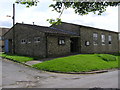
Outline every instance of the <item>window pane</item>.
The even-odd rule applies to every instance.
[[[101,35],[102,46],[103,45],[105,44],[105,35]]]
[[[62,42],[63,45],[65,43],[63,39]]]
[[[62,44],[61,41],[62,40],[59,40],[59,44]]]
[[[40,41],[40,37],[35,37],[34,39],[35,43],[41,42]]]
[[[108,41],[112,41],[112,38],[110,34],[108,37]]]
[[[65,38],[64,37],[60,37],[59,39],[58,37],[58,44],[60,45],[64,45],[65,43]]]
[[[26,42],[25,38],[24,40],[23,38],[21,41],[21,44],[25,44]]]
[[[93,44],[95,45],[99,44],[97,42],[98,38],[98,34],[97,33],[93,33]]]

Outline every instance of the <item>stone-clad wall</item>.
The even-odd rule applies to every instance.
[[[14,28],[15,32],[15,53],[21,55],[33,56],[42,57],[51,57],[62,56],[68,54],[66,55],[70,54],[70,38],[65,36],[64,34],[65,41],[65,45],[58,45],[58,38],[62,36],[60,35],[55,35],[57,36],[53,35],[49,34],[50,35],[43,33],[45,32],[42,32],[38,30],[32,30],[34,29],[29,27],[29,26],[27,27],[23,25],[16,24]],[[8,39],[12,39],[13,41],[13,27],[5,36],[5,40]],[[34,38],[36,37],[40,37],[40,42],[35,43],[35,42]],[[23,39],[27,41],[26,42],[25,44],[21,44],[21,40]],[[12,51],[13,50],[10,50],[10,54]],[[30,41],[32,43],[27,43]],[[13,48],[12,46],[9,48]],[[43,29],[44,31],[44,28],[40,28]]]
[[[56,25],[52,26],[60,29],[71,31],[79,34],[80,34],[79,41],[78,39],[79,47],[79,53],[117,53],[118,51],[118,33],[116,32],[107,31],[95,28],[89,27],[78,25],[73,24],[69,23],[67,23],[64,22],[60,25],[58,25],[54,26]],[[98,45],[93,45],[93,33],[98,33]],[[106,39],[105,38],[106,42],[105,40],[105,45],[102,45],[101,40],[101,34],[104,34]],[[108,35],[111,35],[112,37],[112,43],[110,46],[108,43]],[[88,41],[90,42],[90,45],[88,46],[85,45],[85,42]]]
[[[113,32],[102,30],[97,29],[93,28],[85,27],[81,27],[80,29],[81,43],[81,53],[117,53],[118,51],[118,33],[114,32]],[[93,33],[98,33],[98,45],[93,45]],[[102,45],[101,38],[101,34],[104,34],[105,36],[105,45]],[[108,42],[108,35],[111,35],[112,37],[112,43],[111,46]],[[85,45],[85,42],[88,41],[90,42],[90,45],[88,46]]]
[[[46,48],[45,44],[46,46],[45,42],[46,44],[45,34],[41,32],[38,30],[34,30],[31,28],[25,27],[21,25],[16,25],[14,29],[15,31],[15,53],[18,54],[22,55],[35,56],[42,57],[46,57]],[[5,39],[12,39],[12,34],[13,36],[12,32],[13,28],[10,32],[5,35]],[[36,37],[40,37],[40,42],[36,43],[35,44],[34,38]],[[21,40],[24,39],[26,40],[26,43],[25,44],[21,44]],[[32,43],[28,43],[28,39],[29,41]]]
[[[68,37],[64,37],[65,39],[65,45],[58,45],[58,40],[59,36],[47,36],[47,43],[48,55],[49,57],[60,56],[70,54],[70,38]]]

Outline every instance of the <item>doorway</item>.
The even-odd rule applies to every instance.
[[[72,53],[79,52],[78,42],[78,38],[70,38],[71,42],[70,47],[71,45],[71,51]]]
[[[5,52],[8,53],[12,53],[12,39],[9,39],[5,40]]]

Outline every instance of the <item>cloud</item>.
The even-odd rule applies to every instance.
[[[4,27],[8,27],[12,26],[12,23],[7,21],[2,21],[1,23],[0,21],[0,26]]]
[[[108,7],[106,12],[105,12],[101,15],[96,15],[92,13],[90,13],[87,15],[82,16],[80,15],[74,14],[73,10],[70,9],[63,14],[65,15],[62,15],[62,17],[63,21],[67,22],[65,21],[69,22],[82,25],[90,26],[98,28],[105,29],[113,31],[118,31],[118,7]]]
[[[92,13],[91,13],[88,15],[82,16],[75,14],[73,9],[69,9],[64,11],[63,15],[61,17],[64,22],[66,22],[78,24],[83,25],[90,26],[98,28],[106,29],[114,31],[117,31],[118,29],[118,8],[116,7],[108,7],[106,12],[104,13],[100,16],[96,15]],[[39,2],[38,6],[30,7],[31,8],[26,8],[25,5],[22,5],[16,4],[16,22],[22,23],[20,22],[22,22],[30,24],[32,24],[32,22],[36,22],[34,23],[38,25],[48,26],[51,25],[45,20],[52,18],[54,19],[58,17],[59,15],[58,13],[50,11],[53,9],[48,7],[52,2],[53,4],[53,1],[51,0],[40,0],[40,4]],[[3,17],[0,19],[0,23],[3,23],[1,24],[0,25],[1,26],[7,26],[11,27],[12,25],[12,20],[11,18],[7,18],[6,15],[11,15],[12,17],[12,5],[15,0],[10,0],[10,2],[7,1],[9,0],[1,0],[0,3],[0,8],[2,8],[2,13],[0,13],[0,17]],[[7,23],[8,21],[8,25]],[[10,23],[11,21],[11,25]]]

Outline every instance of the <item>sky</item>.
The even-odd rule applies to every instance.
[[[65,22],[77,24],[87,26],[103,29],[110,30],[110,31],[114,31],[118,32],[118,7],[108,7],[106,11],[102,15],[98,15],[91,13],[88,14],[83,16],[75,14],[73,9],[68,9],[64,11],[61,17],[62,21]],[[26,8],[26,6],[25,5],[15,4],[15,22],[18,23],[22,23],[22,22],[26,24],[32,24],[34,22],[35,25],[46,26],[50,26],[49,22],[45,20],[53,18],[54,19],[59,17],[59,14],[56,12],[51,10],[53,9],[48,6],[52,3],[56,3],[51,0],[40,0],[40,1],[37,6],[29,7],[31,8]],[[12,17],[5,17],[8,15],[12,16],[12,12],[13,6],[12,6],[15,1],[16,0],[0,0],[0,27],[4,27],[11,28],[12,26]]]

